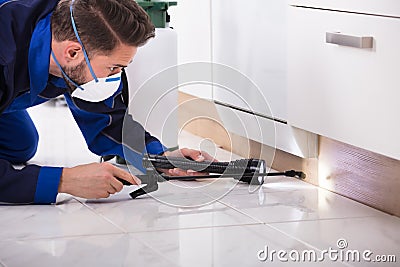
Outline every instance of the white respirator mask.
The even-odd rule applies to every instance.
[[[115,94],[119,87],[121,82],[121,72],[108,77],[102,78],[98,78],[95,74],[91,65],[85,49],[81,40],[79,36],[73,16],[73,6],[74,0],[72,0],[70,7],[70,15],[75,35],[82,48],[85,60],[87,64],[93,79],[85,84],[79,85],[72,80],[64,71],[52,51],[51,52],[52,57],[66,79],[77,88],[72,92],[71,96],[77,98],[90,102],[100,102],[105,100]]]
[[[76,88],[70,96],[77,98],[87,101],[92,102],[100,102],[105,100],[112,96],[118,89],[120,85],[121,81],[121,73],[118,73],[111,76],[104,78],[97,78],[97,81],[93,80],[87,83],[81,85]]]

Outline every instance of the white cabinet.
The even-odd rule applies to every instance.
[[[230,92],[214,87],[214,99],[232,104],[247,109],[251,108],[257,112],[285,120],[287,119],[286,96],[286,44],[287,40],[286,27],[287,20],[286,15],[287,5],[286,1],[278,0],[267,1],[263,0],[255,0],[248,2],[237,0],[219,0],[212,2],[211,10],[212,18],[212,42],[213,62],[224,64],[235,69],[246,76],[245,78],[232,77],[233,91],[242,97],[244,101],[238,101]],[[254,82],[254,87],[250,89],[246,78]],[[268,102],[271,110],[265,104],[262,97]],[[219,72],[215,70],[214,75],[218,79]],[[256,91],[258,86],[259,92]]]
[[[211,2],[212,56],[213,62],[218,63],[213,69],[213,99],[217,104],[217,108],[225,126],[228,130],[237,134],[302,157],[315,157],[317,153],[317,139],[316,135],[297,129],[286,124],[288,114],[287,97],[287,55],[286,51],[287,37],[287,1],[277,0],[255,0],[248,2],[237,0],[220,0]]]
[[[178,116],[176,108],[178,104],[178,92],[176,88],[178,84],[178,76],[177,69],[173,67],[177,65],[177,34],[173,29],[165,28],[156,28],[156,37],[152,39],[144,46],[139,48],[132,62],[126,69],[129,86],[129,95],[130,99],[129,106],[129,113],[132,114],[133,118],[142,124],[146,130],[161,140],[164,145],[168,147],[173,147],[177,146],[178,124]]]
[[[289,0],[289,4],[295,6],[315,8],[328,10],[341,11],[364,14],[370,14],[382,16],[396,17],[400,17],[400,4],[398,0],[336,0],[332,1],[312,0]]]
[[[380,16],[390,13],[384,13],[379,16],[310,8],[297,7],[291,6],[289,10],[288,67],[289,108],[288,121],[291,125],[353,145],[395,158],[400,159],[400,143],[398,139],[400,135],[400,107],[399,103],[400,95],[400,19],[394,17]],[[357,48],[347,46],[349,38],[354,41],[361,37],[372,37],[372,48]],[[322,1],[300,1],[293,1],[300,5],[312,2],[318,7],[330,7]],[[341,1],[335,2],[344,4],[337,9],[352,11],[355,2],[361,2],[353,0],[347,6]],[[360,5],[359,10],[368,10],[369,13],[378,14],[382,9],[373,10],[374,6]],[[326,38],[327,33],[332,33],[337,37],[336,44],[329,43]],[[392,1],[385,1],[392,3],[392,14],[399,11],[400,4]],[[364,1],[371,3],[377,3],[381,1]],[[348,37],[340,36],[342,33]]]

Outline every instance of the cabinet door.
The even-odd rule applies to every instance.
[[[212,36],[212,42],[213,62],[223,64],[233,68],[242,73],[255,83],[249,89],[249,84],[244,77],[232,77],[231,88],[221,88],[217,86],[213,86],[213,95],[215,100],[257,112],[268,116],[272,116],[283,120],[287,119],[286,98],[286,19],[287,2],[280,0],[256,0],[244,2],[239,0],[220,0],[211,2]],[[218,82],[220,74],[217,69],[213,73],[214,80]],[[271,107],[266,107],[266,101]]]
[[[316,135],[286,125],[287,115],[287,18],[286,14],[288,6],[286,0],[256,0],[245,2],[237,0],[219,0],[211,2],[212,42],[213,62],[217,63],[213,68],[213,97],[217,105],[217,109],[225,127],[230,131],[245,137],[282,150],[301,157],[317,157],[317,139]],[[246,111],[251,111],[251,115]]]
[[[398,0],[337,0],[333,1],[315,0],[289,0],[289,4],[292,5],[316,8],[335,10],[354,12],[366,14],[372,14],[386,16],[391,16],[400,17],[400,4]]]
[[[400,143],[398,139],[400,135],[400,107],[399,103],[400,95],[400,36],[400,19],[322,10],[294,7],[290,7],[289,18],[288,62],[289,110],[288,122],[297,127],[353,145],[392,157],[400,159]],[[360,37],[373,37],[372,48],[358,48],[326,43],[326,32],[339,32],[355,38]]]

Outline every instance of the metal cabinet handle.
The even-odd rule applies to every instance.
[[[353,47],[358,48],[372,48],[373,46],[373,37],[367,36],[355,36],[343,34],[339,32],[326,32],[326,43],[337,44],[337,45]]]

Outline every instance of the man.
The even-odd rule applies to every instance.
[[[121,190],[123,186],[117,178],[123,179],[133,184],[139,184],[140,180],[126,172],[108,163],[94,163],[69,168],[28,165],[20,170],[14,169],[13,164],[25,163],[35,154],[39,136],[25,108],[36,105],[63,94],[71,111],[83,134],[90,150],[100,156],[113,155],[124,157],[139,166],[142,153],[159,154],[167,153],[165,147],[154,137],[144,130],[142,126],[128,117],[128,132],[124,132],[127,142],[122,143],[122,126],[126,109],[126,105],[121,95],[124,86],[121,80],[122,71],[132,60],[138,47],[154,36],[154,28],[147,14],[132,0],[0,0],[0,202],[17,203],[55,203],[58,191],[86,198],[104,198]],[[205,153],[189,149],[182,149],[169,154],[190,157],[195,160],[212,159]],[[183,170],[170,170],[169,175],[187,175]]]

